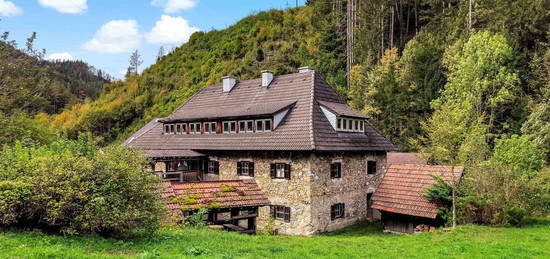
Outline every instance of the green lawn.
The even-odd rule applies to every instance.
[[[271,236],[252,236],[201,229],[165,230],[155,238],[129,241],[121,241],[92,237],[74,237],[70,238],[46,235],[38,232],[6,233],[0,234],[0,258],[121,258],[125,257],[146,258],[283,258],[448,258],[550,258],[550,220],[540,220],[522,228],[501,228],[469,225],[461,226],[451,233],[440,232],[406,235],[381,234],[379,225],[364,223],[333,233],[311,237]]]

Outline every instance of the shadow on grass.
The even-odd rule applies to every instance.
[[[383,233],[382,223],[379,221],[372,222],[364,221],[351,226],[335,231],[328,233],[321,234],[320,236],[331,236],[352,237],[368,235],[388,235],[385,233]]]

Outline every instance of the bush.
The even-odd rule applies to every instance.
[[[0,179],[5,181],[0,183],[0,217],[2,225],[16,225],[23,222],[26,226],[41,228],[65,234],[99,234],[103,236],[122,237],[140,233],[151,233],[158,228],[163,213],[163,207],[158,195],[159,179],[147,171],[147,161],[137,151],[120,146],[99,149],[91,139],[82,137],[75,141],[61,140],[43,147],[25,146],[20,143],[13,147],[5,147],[0,154]]]
[[[460,219],[463,223],[479,223],[502,226],[507,225],[520,225],[523,219],[528,213],[532,213],[529,197],[532,192],[535,183],[527,176],[518,171],[516,168],[495,163],[488,162],[481,165],[468,168],[467,172],[463,178],[463,182],[459,187],[458,208]]]
[[[204,208],[201,208],[199,209],[187,217],[186,220],[189,225],[195,227],[203,227],[205,226],[204,217],[208,212],[208,209]]]

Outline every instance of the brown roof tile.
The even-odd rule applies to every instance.
[[[439,206],[426,200],[423,196],[427,188],[437,181],[430,175],[436,175],[441,176],[447,183],[456,182],[462,177],[463,167],[459,166],[454,166],[454,173],[451,174],[451,166],[416,165],[412,164],[405,164],[403,165],[390,165],[387,171],[372,198],[373,202],[373,208],[389,212],[428,218],[436,218]]]
[[[388,152],[387,155],[387,163],[388,165],[397,164],[419,164],[423,165],[427,164],[426,160],[424,159],[420,153],[413,153],[393,152]]]
[[[245,179],[243,180],[213,181],[193,182],[178,183],[169,181],[163,182],[166,190],[161,194],[170,209],[176,212],[183,210],[193,210],[202,207],[217,207],[222,208],[239,207],[264,206],[270,204],[265,194],[256,183],[253,179]],[[189,202],[186,205],[184,199],[187,198]],[[176,198],[183,198],[179,200]]]
[[[221,85],[207,86],[197,93],[186,103],[177,109],[168,119],[184,119],[214,116],[234,116],[240,112],[244,116],[260,115],[264,113],[271,114],[286,107],[292,108],[280,125],[271,132],[259,133],[227,134],[206,134],[162,135],[162,124],[147,125],[149,129],[128,140],[124,144],[141,149],[167,149],[174,150],[178,149],[205,150],[278,150],[285,151],[314,150],[339,151],[383,151],[392,150],[396,147],[381,135],[371,126],[367,125],[365,133],[344,133],[335,131],[321,110],[319,102],[337,103],[333,105],[341,112],[352,113],[352,108],[343,108],[346,104],[338,95],[315,71],[309,72],[275,76],[269,88],[261,87],[261,79],[248,80],[240,82],[229,92],[223,94]]]

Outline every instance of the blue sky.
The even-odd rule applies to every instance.
[[[39,34],[34,48],[40,49],[45,48],[50,58],[71,58],[77,60],[83,60],[98,68],[106,71],[113,76],[120,78],[127,67],[130,54],[135,49],[139,50],[144,61],[141,70],[154,62],[160,46],[170,49],[187,41],[190,34],[197,30],[206,31],[226,28],[247,15],[263,10],[274,8],[280,9],[296,6],[296,0],[0,0],[0,32],[9,31],[11,40],[15,39],[20,47],[24,46],[25,40],[34,30]],[[298,0],[299,5],[303,5],[306,0]]]

